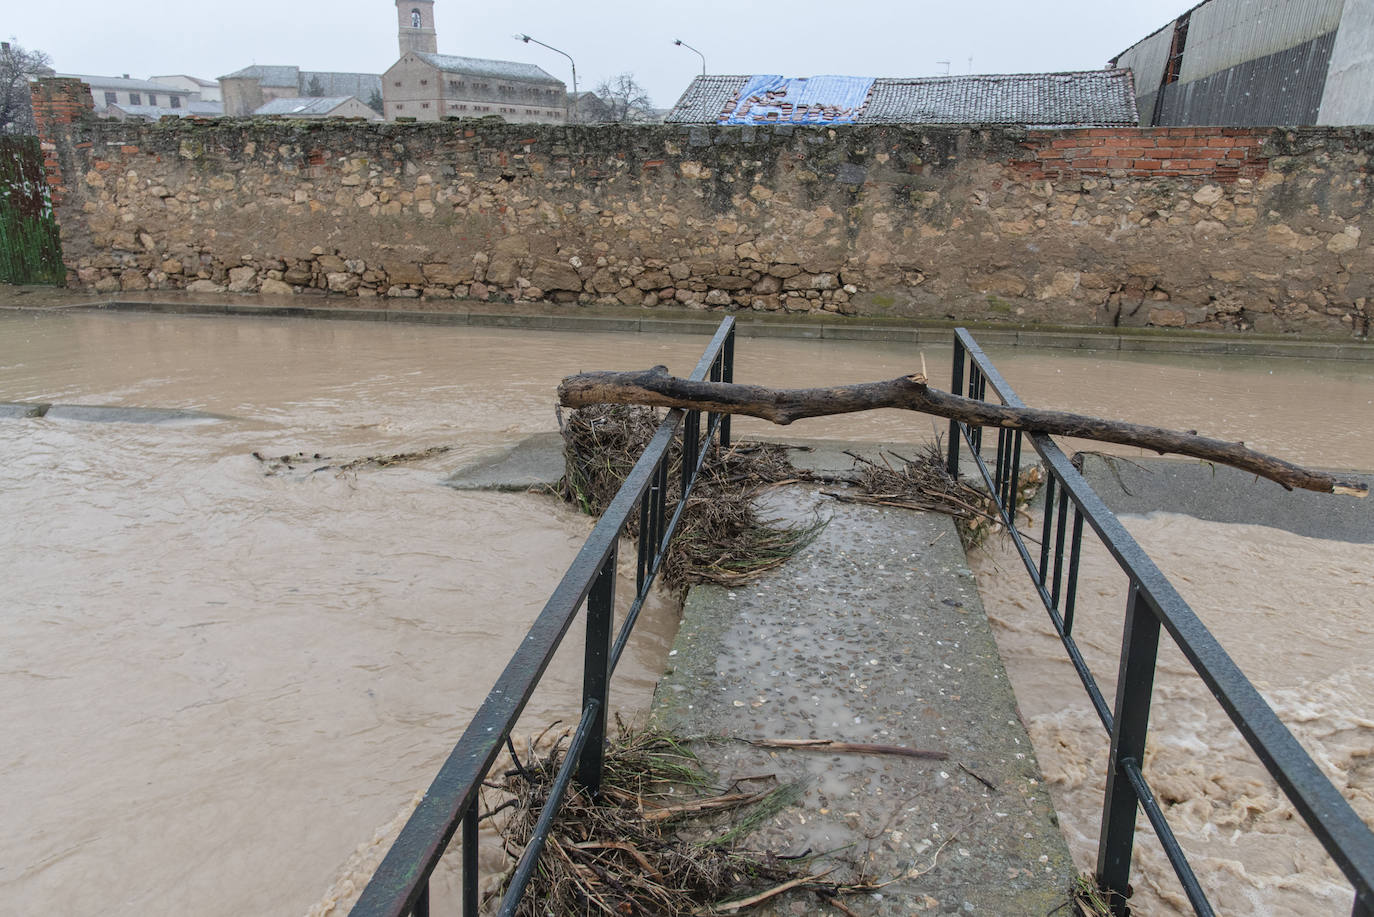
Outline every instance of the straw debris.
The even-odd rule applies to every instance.
[[[793,889],[809,889],[831,900],[837,894],[870,890],[821,881],[826,872],[811,873],[809,857],[789,858],[739,847],[752,830],[801,798],[802,786],[777,783],[771,775],[725,787],[713,786],[693,755],[678,739],[656,731],[630,732],[621,724],[620,734],[608,744],[601,795],[595,802],[575,787],[569,790],[517,915],[717,914],[738,912]],[[515,864],[527,844],[562,760],[561,738],[546,753],[529,752],[523,762],[516,758],[499,783],[488,784],[504,801],[489,810],[512,864],[492,895],[503,894]]]
[[[955,480],[948,472],[943,450],[939,442],[929,444],[913,458],[906,458],[891,452],[880,454],[876,461],[854,453],[848,453],[855,461],[849,484],[858,492],[823,492],[828,496],[843,502],[863,503],[942,513],[954,518],[960,536],[967,548],[982,544],[991,533],[1003,526],[994,502],[986,491],[964,480]],[[1018,482],[1018,505],[1024,505],[1041,485],[1042,473],[1038,465],[1021,472]]]
[[[766,488],[807,479],[789,461],[786,445],[751,443],[708,452],[701,474],[683,510],[682,519],[661,571],[665,584],[672,588],[701,583],[737,585],[776,567],[810,543],[826,524],[821,518],[793,526],[760,517],[752,501]],[[565,444],[565,475],[556,488],[562,497],[592,516],[604,511],[657,430],[661,418],[655,409],[640,406],[596,405],[558,416]],[[681,449],[676,443],[669,454],[669,488],[666,513],[671,518],[680,500]],[[629,521],[628,534],[638,536],[638,515]]]

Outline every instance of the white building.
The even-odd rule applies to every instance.
[[[96,113],[103,116],[110,105],[131,106],[144,106],[166,108],[174,112],[187,109],[195,94],[189,90],[149,80],[131,79],[128,74],[118,77],[62,73],[57,76],[79,79],[90,86]]]

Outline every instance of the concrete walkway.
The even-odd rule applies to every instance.
[[[774,510],[785,516],[807,516],[818,510],[831,521],[809,549],[749,587],[695,587],[690,591],[669,668],[656,693],[654,720],[675,733],[696,737],[693,748],[722,784],[766,774],[806,787],[801,801],[777,814],[749,838],[748,846],[781,854],[835,852],[814,862],[814,871],[836,867],[829,880],[889,883],[879,891],[843,900],[859,914],[960,913],[991,915],[1045,915],[1064,902],[1074,871],[954,527],[949,517],[879,507],[839,504],[810,487],[795,486],[776,492]],[[830,739],[946,752],[947,760],[756,747],[757,739]],[[775,914],[830,912],[811,892],[791,892],[772,907]]]

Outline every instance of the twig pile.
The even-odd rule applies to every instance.
[[[954,517],[961,538],[968,547],[980,545],[1001,523],[994,502],[987,492],[963,480],[956,480],[949,475],[939,442],[930,444],[914,458],[905,458],[889,452],[875,461],[847,452],[854,460],[854,468],[850,482],[859,493],[824,492],[829,496],[843,502],[863,503],[942,513]],[[1022,473],[1018,481],[1018,503],[1023,505],[1040,485],[1041,469],[1036,465]],[[888,455],[899,463],[894,466],[888,459]]]
[[[799,798],[800,786],[783,785],[752,792],[733,786],[713,794],[694,756],[673,738],[654,732],[630,733],[623,729],[607,750],[601,797],[594,803],[576,788],[569,790],[543,851],[539,866],[517,913],[522,915],[675,914],[728,913],[792,888],[807,887],[832,895],[845,889],[806,873],[800,860],[742,850],[735,846],[756,826]],[[515,863],[527,843],[562,760],[560,739],[545,756],[531,753],[491,787],[509,799],[491,811],[507,813],[498,826],[505,850]],[[718,819],[728,817],[732,829],[701,842],[682,839],[682,830],[704,819]],[[504,893],[508,873],[497,892]]]
[[[788,461],[787,447],[774,444],[739,444],[723,452],[712,449],[689,499],[663,568],[664,583],[673,588],[702,582],[733,586],[780,565],[812,541],[825,524],[818,519],[806,524],[789,526],[759,517],[752,500],[766,487],[807,479]],[[596,405],[559,416],[565,444],[565,475],[558,488],[563,498],[578,505],[585,512],[594,516],[604,511],[656,431],[661,418],[654,409],[640,406]],[[681,474],[681,451],[675,443],[669,457],[669,478],[675,486]],[[670,485],[666,513],[672,517],[681,491]],[[637,535],[638,517],[631,518],[627,534]]]
[[[319,462],[327,463],[310,468],[306,473],[312,474],[331,469],[336,471],[337,477],[365,467],[385,467],[422,461],[451,451],[453,446],[443,445],[412,452],[373,455],[352,459],[336,465],[331,457],[317,453],[306,453],[302,452],[274,457],[268,457],[256,451],[251,455],[265,467],[264,475],[271,476],[297,471],[297,466],[310,465]]]

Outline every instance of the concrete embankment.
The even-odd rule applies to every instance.
[[[55,288],[0,286],[0,308],[36,311],[84,310],[279,318],[284,317],[556,331],[696,334],[711,335],[725,311],[597,305],[560,307],[542,303],[508,303],[453,299],[392,299],[368,300],[335,296],[238,295],[149,292],[111,296]],[[981,345],[1135,353],[1160,353],[1277,356],[1307,359],[1374,362],[1374,344],[1366,339],[1326,334],[1268,334],[1060,325],[1037,322],[979,322],[818,314],[768,313],[735,311],[738,334],[745,337],[904,342],[912,344],[949,344],[955,326],[968,325]]]

